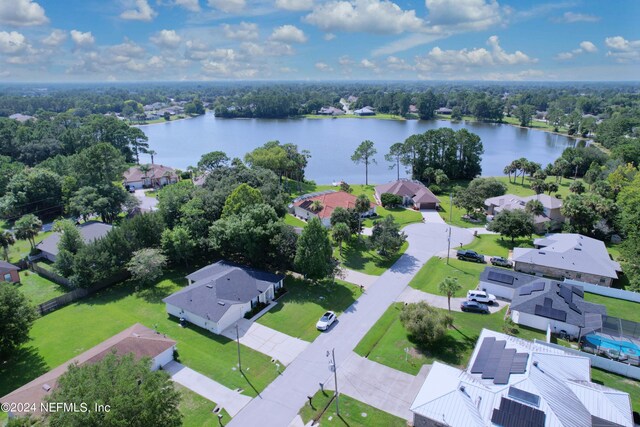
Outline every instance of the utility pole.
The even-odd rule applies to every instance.
[[[339,410],[339,394],[338,390],[337,373],[337,368],[335,360],[335,349],[332,349],[331,352],[332,359],[329,363],[332,368],[334,373],[335,393],[336,409],[336,413],[338,416],[340,415]],[[327,357],[329,357],[329,351],[327,351]]]
[[[450,208],[449,223],[448,238],[448,242],[447,259],[446,264],[449,265],[450,252],[451,242],[451,230],[452,226],[451,222],[452,218],[453,203],[452,200],[453,196],[451,192],[450,194]]]
[[[237,342],[238,362],[238,366],[240,371],[242,371],[241,362],[240,348],[239,333],[238,325],[237,322],[235,326],[236,330]]]

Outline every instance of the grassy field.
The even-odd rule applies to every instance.
[[[455,297],[461,297],[466,296],[466,292],[477,287],[480,274],[488,264],[482,264],[463,261],[451,258],[447,266],[445,258],[432,257],[419,271],[408,285],[414,288],[429,293],[439,295],[438,286],[445,278],[449,277],[456,278],[462,289],[456,293]]]
[[[405,252],[408,247],[407,241],[403,244],[398,254],[390,258],[385,258],[379,255],[376,249],[368,249],[366,245],[365,236],[360,240],[357,238],[352,238],[350,242],[343,244],[342,256],[340,257],[339,248],[334,248],[334,257],[338,259],[345,268],[371,275],[381,275],[394,264],[397,259]]]
[[[27,296],[33,305],[37,305],[69,292],[64,287],[53,282],[31,271],[21,271],[20,274],[21,283],[15,285],[21,292]]]
[[[30,334],[32,340],[14,353],[12,359],[0,365],[0,396],[7,393],[125,329],[137,322],[151,328],[157,325],[157,330],[177,341],[180,362],[232,389],[243,388],[246,395],[254,396],[274,379],[277,374],[269,357],[246,347],[242,347],[242,365],[246,377],[236,370],[237,352],[235,342],[193,326],[182,328],[176,319],[168,317],[162,299],[187,285],[183,271],[169,272],[153,286],[145,287],[131,281],[113,287],[40,318],[35,322]]]
[[[312,342],[320,333],[314,326],[325,311],[331,310],[339,314],[349,307],[359,296],[361,292],[358,287],[339,280],[334,283],[330,282],[319,283],[315,285],[303,280],[287,277],[284,284],[288,292],[280,299],[278,304],[258,320],[259,323],[277,330],[291,336]]]
[[[16,240],[15,244],[9,247],[9,262],[13,263],[17,262],[21,259],[25,258],[30,253],[31,249],[29,242],[25,240]],[[36,244],[40,242],[51,234],[51,232],[44,232],[38,234],[35,239]]]
[[[298,218],[293,215],[289,214],[286,214],[284,218],[285,223],[294,227],[300,227],[304,228],[305,227],[307,223]]]
[[[339,399],[340,415],[338,416],[335,411],[335,401],[332,401],[333,391],[318,391],[312,398],[313,408],[307,401],[299,413],[305,424],[318,417],[322,411],[326,408],[324,414],[319,419],[320,426],[365,427],[404,427],[408,424],[404,420],[361,402],[343,394],[340,395]]]
[[[510,239],[502,239],[500,235],[489,234],[477,235],[471,243],[461,248],[473,250],[481,254],[491,256],[501,256],[506,258],[508,256],[508,252],[515,247],[533,247],[532,240],[539,236],[532,236],[532,238],[528,238],[516,239],[513,244]]]
[[[358,354],[371,360],[413,375],[418,373],[423,364],[429,364],[436,360],[460,367],[465,367],[469,360],[482,328],[502,331],[504,312],[503,310],[490,315],[482,315],[473,313],[451,312],[454,319],[454,328],[450,329],[444,339],[430,347],[423,347],[413,342],[398,318],[403,304],[397,303],[389,308],[358,344],[354,350]],[[544,339],[544,333],[519,326],[518,337],[531,340],[535,338]],[[409,353],[404,352],[408,347]]]
[[[217,425],[217,421],[218,415],[213,413],[213,409],[216,407],[216,403],[210,401],[190,390],[174,382],[175,387],[182,394],[182,398],[179,409],[183,417],[183,425],[191,427],[207,427]],[[224,409],[219,412],[223,415],[221,421],[224,426],[232,419]]]
[[[639,321],[640,316],[638,313],[640,306],[638,303],[604,296],[585,292],[585,300],[589,302],[601,304],[605,305],[607,308],[607,314],[611,316],[618,317],[623,319]]]
[[[383,218],[387,216],[393,216],[398,224],[402,227],[408,224],[422,222],[422,214],[418,211],[413,210],[400,207],[394,208],[384,208],[381,206],[377,206],[376,209],[377,217],[365,219],[362,223],[364,227],[373,227],[375,221]]]
[[[348,114],[337,116],[317,115],[309,114],[303,116],[304,118],[311,119],[367,119],[390,120],[394,120],[403,121],[407,119],[399,115],[385,114],[379,113],[372,116],[360,116],[352,114]]]
[[[631,402],[633,411],[640,414],[640,381],[621,376],[595,368],[591,368],[591,377],[592,381],[630,394]]]

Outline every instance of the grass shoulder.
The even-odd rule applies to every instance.
[[[28,298],[33,305],[38,305],[69,292],[69,291],[62,286],[36,273],[27,270],[19,272],[21,281],[19,284],[14,285],[18,289]]]
[[[403,427],[407,425],[407,421],[366,404],[343,394],[339,396],[340,416],[335,413],[335,403],[332,399],[334,394],[333,391],[328,390],[326,391],[318,391],[312,398],[312,402],[313,406],[307,401],[299,413],[305,424],[307,424],[312,420],[317,420],[321,426],[327,426],[331,425],[349,427]]]
[[[532,238],[527,238],[515,239],[513,243],[510,239],[505,239],[496,234],[478,234],[471,243],[461,247],[464,249],[472,250],[484,255],[507,257],[510,250],[516,247],[533,247],[532,239],[539,237],[537,236],[532,236]]]
[[[452,257],[447,265],[446,258],[432,257],[419,271],[409,283],[411,287],[431,294],[440,295],[438,288],[439,284],[447,277],[456,278],[462,288],[455,295],[455,297],[465,297],[467,291],[476,288],[478,284],[478,277],[487,265],[458,260]]]
[[[371,275],[381,275],[394,264],[401,255],[405,252],[408,247],[408,242],[404,242],[397,254],[388,258],[380,256],[376,249],[370,249],[365,240],[368,237],[362,236],[361,240],[353,236],[349,243],[343,243],[342,256],[340,254],[339,248],[334,248],[334,257],[340,261],[343,267]]]
[[[216,425],[218,422],[218,415],[212,412],[216,406],[216,402],[212,402],[196,393],[177,383],[174,383],[175,388],[181,393],[181,400],[179,406],[179,410],[183,417],[183,426],[204,427]],[[226,425],[232,419],[223,408],[220,412],[222,425]]]
[[[321,333],[315,328],[316,323],[325,311],[330,310],[340,314],[356,301],[361,293],[360,289],[356,286],[340,280],[321,282],[317,284],[313,284],[307,281],[288,276],[285,281],[286,294],[280,298],[277,305],[259,319],[258,323],[277,330],[288,335],[307,341],[312,341]]]

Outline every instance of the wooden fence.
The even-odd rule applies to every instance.
[[[41,315],[45,315],[62,307],[73,302],[91,295],[103,289],[130,278],[130,273],[127,271],[120,271],[122,272],[116,273],[109,278],[96,284],[89,288],[79,288],[58,297],[54,298],[39,305],[38,309]],[[39,269],[44,270],[40,266]],[[52,273],[49,270],[48,273]]]
[[[44,268],[40,266],[36,263],[31,263],[31,269],[46,278],[71,290],[73,287],[69,279],[59,275],[53,271]]]

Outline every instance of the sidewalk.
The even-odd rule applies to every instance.
[[[290,336],[255,322],[245,319],[238,320],[240,343],[255,350],[265,354],[280,362],[285,366],[289,365],[301,353],[306,349],[309,344],[308,342]],[[223,336],[236,341],[235,325],[222,332]]]
[[[164,370],[169,373],[173,381],[189,389],[225,409],[232,418],[251,401],[251,397],[243,395],[226,387],[211,379],[175,361],[173,361],[164,366]]]
[[[370,275],[352,270],[348,269],[343,269],[345,276],[341,279],[347,282],[360,286],[362,286],[366,289],[376,281],[379,279],[379,276]]]

